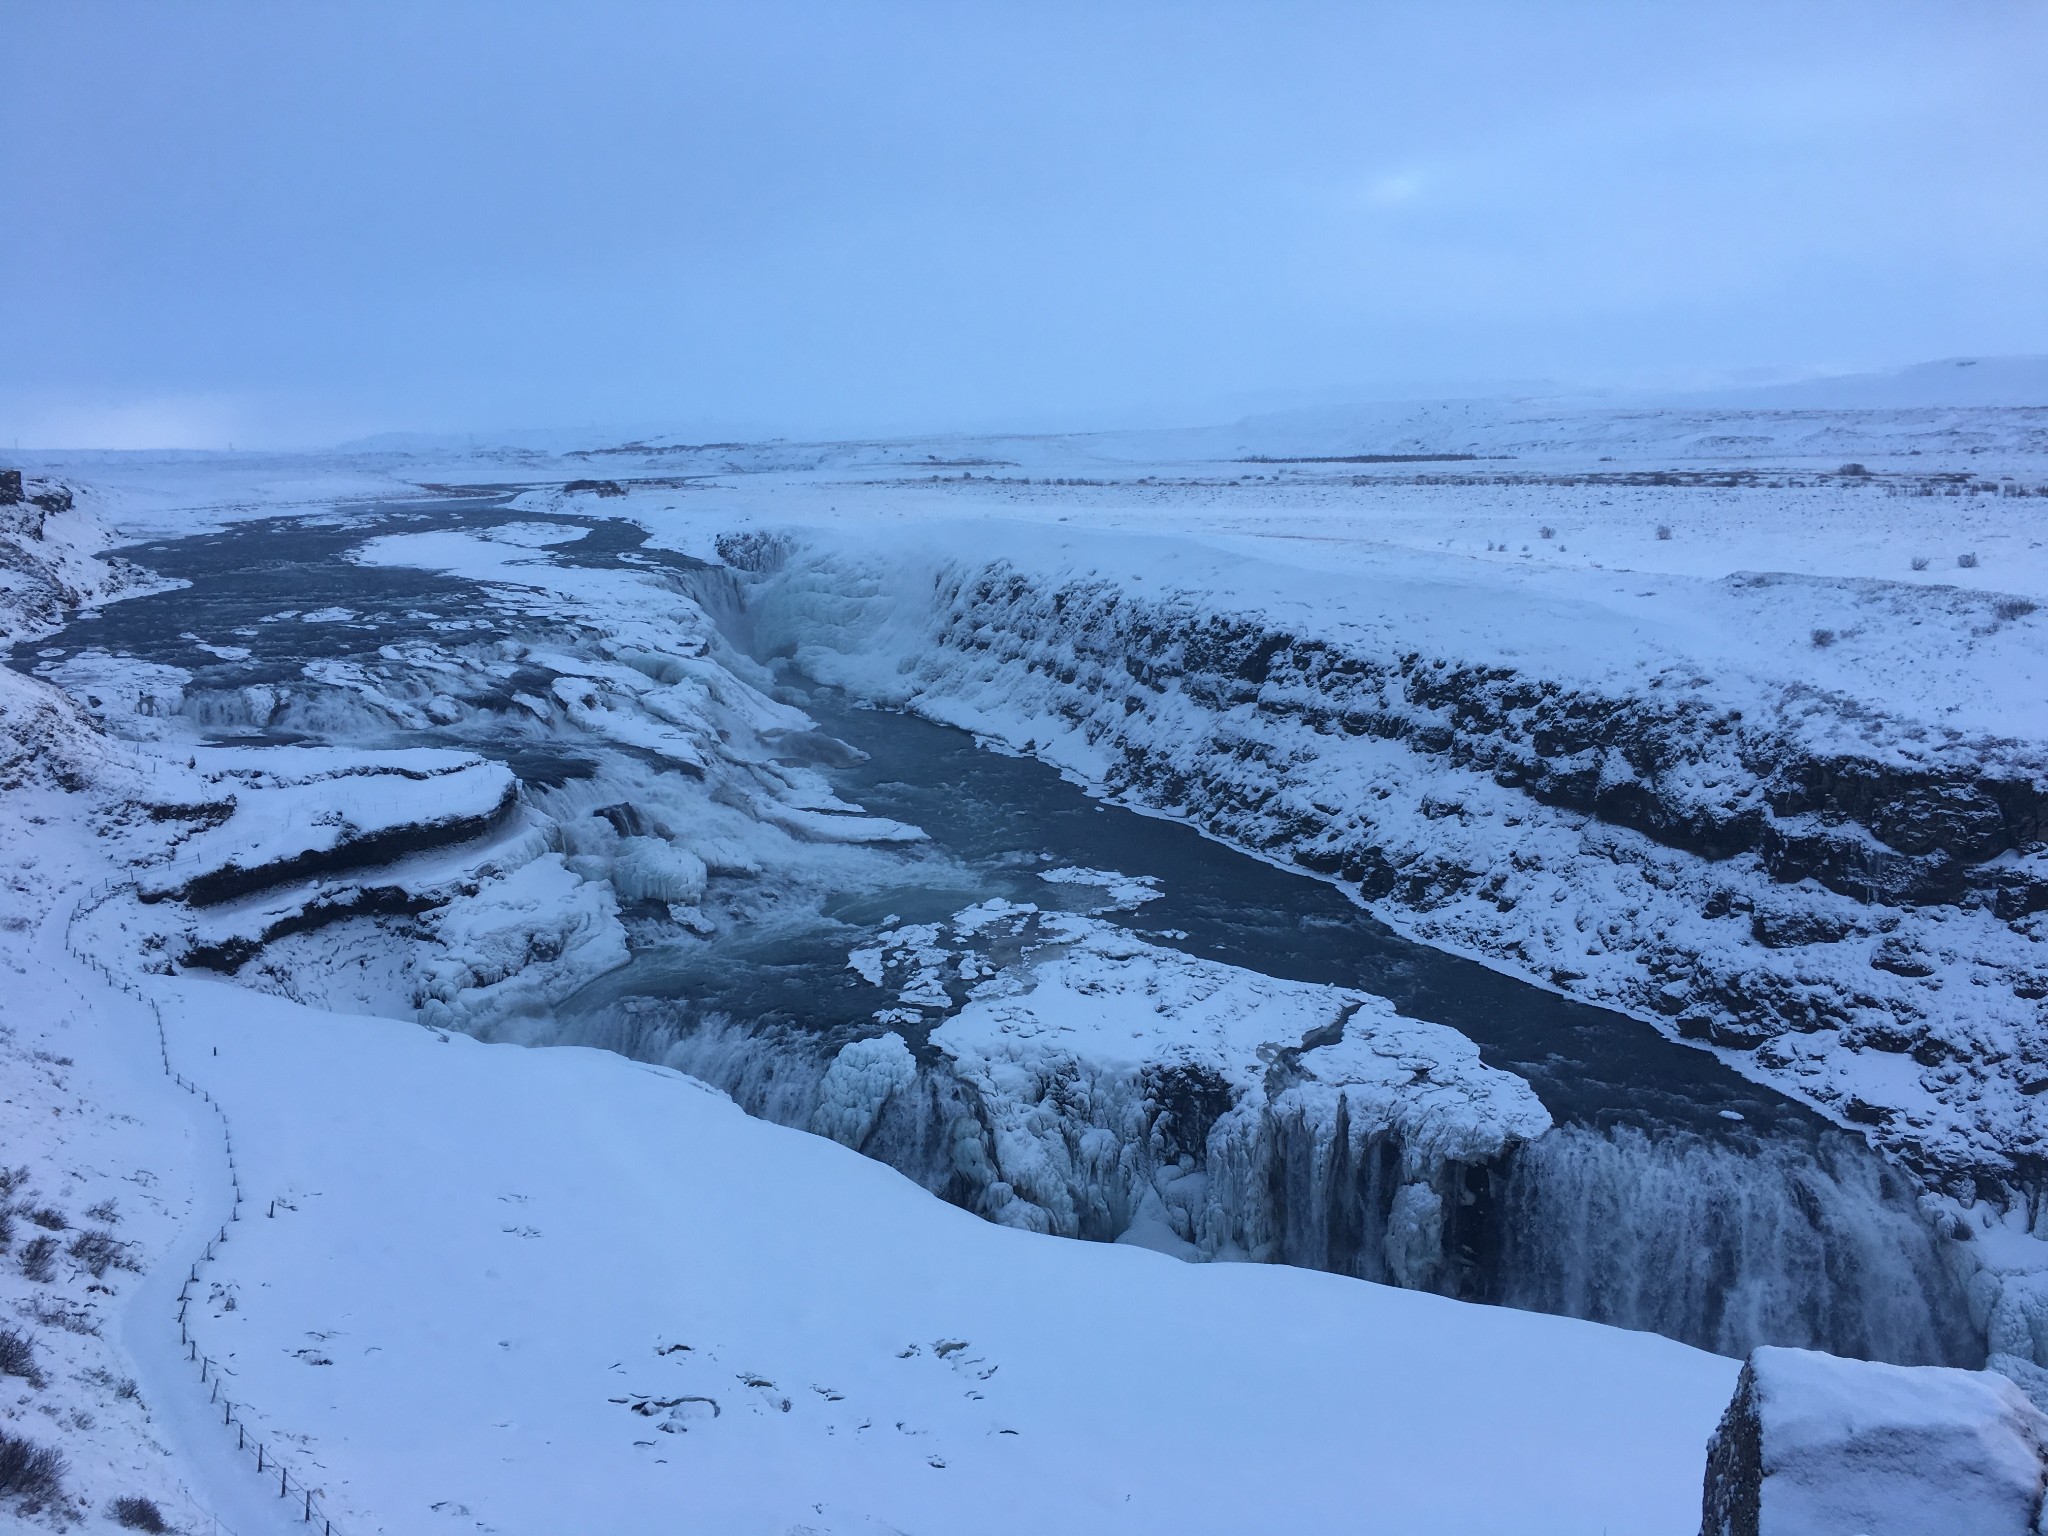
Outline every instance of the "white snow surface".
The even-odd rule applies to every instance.
[[[2012,1383],[1995,1374],[1846,1360],[1810,1351],[1765,1346],[1750,1361],[1762,1434],[1761,1532],[1766,1536],[1859,1536],[1880,1530],[1890,1536],[2032,1536],[2043,1496],[2048,1420]]]
[[[1691,1530],[1702,1441],[1736,1372],[1733,1363],[1652,1338],[1264,1266],[1186,1266],[1125,1248],[1057,1243],[978,1222],[831,1142],[755,1122],[688,1079],[591,1051],[523,1051],[382,1021],[336,1019],[211,983],[162,984],[174,1053],[223,1104],[257,1201],[280,1200],[277,1217],[246,1220],[220,1258],[199,1335],[249,1402],[327,1491],[339,1525],[397,1532],[691,1528],[724,1531],[1136,1531]],[[1487,1478],[1443,1475],[1472,1444],[1488,1446]]]

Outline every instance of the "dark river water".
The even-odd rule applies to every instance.
[[[631,966],[591,984],[562,1011],[590,1022],[642,998],[763,1032],[873,1033],[874,994],[847,971],[847,954],[893,918],[926,923],[993,896],[1057,907],[1092,896],[1036,880],[1035,870],[1061,863],[1155,878],[1159,898],[1111,917],[1156,943],[1287,979],[1360,988],[1472,1039],[1488,1063],[1527,1079],[1561,1127],[1519,1156],[1490,1299],[1648,1328],[1737,1353],[1755,1341],[1802,1343],[1897,1359],[1980,1363],[1982,1354],[1945,1267],[1933,1258],[1909,1180],[1816,1114],[1647,1025],[1399,937],[1330,883],[1263,863],[1173,822],[1100,800],[1038,761],[984,749],[962,731],[860,706],[794,677],[784,695],[860,754],[859,762],[824,770],[843,799],[925,830],[932,845],[897,856],[900,876],[748,928],[643,945]],[[644,531],[625,521],[510,512],[496,495],[344,508],[332,517],[269,519],[118,552],[187,586],[112,604],[8,658],[25,671],[91,647],[188,669],[188,696],[260,683],[299,684],[309,660],[374,660],[382,647],[419,639],[473,641],[532,632],[533,622],[484,584],[430,571],[353,565],[345,552],[376,534],[564,520],[591,530],[553,555],[572,564],[663,566],[684,583],[715,580],[702,562],[643,548]],[[559,784],[590,769],[578,742],[537,747],[529,736],[495,743],[471,733],[406,732],[405,744],[463,746],[500,755],[532,786]]]

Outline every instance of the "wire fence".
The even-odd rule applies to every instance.
[[[201,1257],[192,1263],[178,1293],[176,1322],[187,1362],[196,1365],[200,1384],[209,1387],[208,1405],[219,1407],[223,1432],[234,1431],[237,1450],[263,1479],[276,1481],[278,1499],[288,1502],[285,1513],[326,1536],[346,1536],[325,1510],[320,1490],[304,1481],[255,1431],[243,1416],[248,1405],[223,1394],[232,1372],[201,1349],[187,1316],[205,1267],[210,1265],[240,1219],[244,1199],[229,1121],[224,1107],[205,1089],[175,1070],[169,1053],[167,1028],[159,1002],[130,979],[77,945],[73,933],[80,916],[134,885],[116,879],[95,887],[77,901],[66,919],[64,943],[71,956],[100,975],[108,984],[147,1007],[157,1027],[162,1071],[179,1087],[212,1110],[220,1125],[233,1192],[233,1204],[228,1218],[206,1242]],[[220,1536],[235,1535],[215,1518],[212,1523]]]

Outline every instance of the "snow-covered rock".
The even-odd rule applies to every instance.
[[[1900,1367],[1792,1349],[1758,1348],[1747,1363],[1708,1452],[1700,1536],[2034,1536],[2048,1481],[2048,1421],[2013,1383],[1996,1374],[1932,1367]]]
[[[498,874],[429,916],[427,927],[439,950],[423,963],[426,976],[418,1006],[421,1022],[516,1038],[538,1030],[552,1006],[591,979],[627,963],[627,947],[612,889],[603,882],[583,879],[568,869],[560,854],[547,853]]]
[[[1472,1182],[1551,1124],[1526,1082],[1482,1064],[1472,1043],[1445,1027],[1398,1017],[1384,1000],[1344,989],[1280,980],[1146,943],[1100,919],[993,900],[941,924],[897,928],[878,949],[856,951],[848,963],[893,998],[877,1019],[945,1018],[928,1035],[962,1112],[943,1128],[928,1123],[936,1093],[890,1118],[878,1108],[913,1064],[895,1033],[854,1045],[828,1071],[816,1127],[913,1172],[994,1220],[1040,1232],[1143,1243],[1188,1257],[1277,1259],[1424,1288],[1459,1291],[1472,1232],[1460,1230]],[[950,1162],[936,1171],[918,1167],[936,1144]],[[877,1089],[865,1088],[884,1062],[895,1075]],[[1112,893],[1136,882],[1102,874]]]
[[[193,757],[194,771],[221,814],[180,843],[165,866],[148,872],[140,885],[145,900],[175,899],[202,906],[326,871],[381,865],[418,850],[482,836],[511,810],[517,785],[505,766],[462,753],[426,749],[374,752],[328,748],[209,748]]]
[[[100,556],[108,540],[106,526],[75,486],[55,479],[24,478],[19,470],[0,470],[0,644],[10,645],[48,633],[84,607],[159,586],[155,579],[131,563]]]

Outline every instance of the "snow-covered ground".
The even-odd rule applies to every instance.
[[[4,1285],[39,1372],[8,1399],[0,1429],[63,1452],[65,1497],[10,1504],[6,1518],[34,1530],[103,1522],[115,1498],[147,1498],[180,1529],[249,1532],[295,1527],[305,1488],[337,1531],[642,1529],[686,1516],[694,1528],[743,1531],[1251,1529],[1276,1519],[1294,1530],[1690,1530],[1703,1442],[1734,1381],[1735,1363],[1656,1338],[1269,1266],[1190,1266],[1130,1248],[1060,1242],[978,1221],[831,1141],[755,1121],[688,1077],[592,1051],[532,1052],[393,1021],[336,1016],[218,982],[147,980],[135,996],[80,958],[104,884],[138,833],[95,838],[78,815],[99,796],[44,783],[12,789],[6,899],[8,1148],[26,1167]],[[61,1249],[47,1278],[18,1264],[44,1213],[121,1244],[101,1275]],[[1487,1479],[1445,1479],[1443,1462],[1476,1437],[1496,1447]],[[235,1448],[244,1438],[284,1464],[289,1501]],[[179,1341],[215,1363],[206,1383]]]
[[[344,1530],[643,1528],[688,1509],[706,1529],[1692,1529],[1704,1448],[1736,1367],[1662,1339],[1276,1266],[1175,1264],[1168,1258],[1293,1254],[1256,1216],[1283,1165],[1371,1188],[1351,1270],[1438,1289],[1468,1180],[1547,1132],[1544,1106],[1455,1033],[1363,994],[1194,959],[1052,899],[1094,881],[1114,909],[1149,897],[1114,871],[1047,870],[1046,893],[897,925],[849,961],[880,1004],[852,1042],[765,1062],[786,1127],[762,1124],[681,1072],[603,1052],[519,1050],[563,1037],[569,1001],[637,957],[881,888],[888,861],[922,857],[920,829],[841,800],[820,768],[846,751],[777,689],[776,663],[1043,758],[1087,785],[1344,885],[1402,931],[1685,1037],[1867,1134],[1913,1167],[1997,1360],[2048,1396],[2048,1289],[2037,1224],[2048,783],[2048,411],[1945,404],[1854,411],[1457,402],[1296,416],[1182,433],[705,448],[673,443],[290,457],[38,457],[5,534],[15,672],[0,673],[7,877],[0,949],[21,979],[7,1016],[8,1165],[25,1164],[5,1278],[38,1366],[0,1425],[68,1455],[67,1498],[20,1517],[62,1526],[131,1493],[202,1529],[202,1508],[246,1536],[279,1516],[232,1442],[254,1432]],[[223,629],[124,643],[118,623],[61,622],[163,584],[90,552],[303,514],[361,574]],[[374,526],[345,502],[470,486],[522,492],[513,506]],[[38,1278],[18,1262],[39,1212],[110,1236]],[[235,1408],[223,1418],[176,1347],[179,1291]],[[916,1168],[983,1223],[869,1159],[911,1125]],[[436,604],[370,609],[380,577],[442,581]],[[163,1077],[153,1007],[199,1102]],[[706,1037],[645,1056],[708,1063]],[[1491,1475],[1445,1475],[1477,1443]]]

